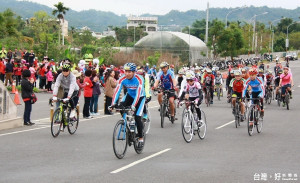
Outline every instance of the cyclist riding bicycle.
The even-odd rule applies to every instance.
[[[231,70],[226,80],[226,85],[227,93],[227,97],[230,98],[231,93],[232,91],[231,92],[232,88],[230,87],[230,83],[231,81],[234,77],[234,72],[235,71]]]
[[[199,82],[196,82],[196,78],[194,72],[189,70],[189,71],[186,72],[186,78],[187,82],[180,97],[179,97],[181,102],[184,98],[185,98],[189,100],[190,101],[194,101],[195,103],[195,108],[199,119],[201,122],[201,111],[199,107],[203,99],[203,96],[201,86]]]
[[[256,105],[259,101],[260,105],[261,116],[264,116],[263,102],[264,94],[264,85],[262,79],[262,78],[257,76],[257,72],[256,69],[250,69],[249,72],[250,77],[246,82],[244,85],[243,93],[243,97],[245,97],[249,86],[250,87],[251,87],[252,98],[259,98],[259,99],[254,101]],[[251,120],[250,125],[253,125],[253,121],[252,122]]]
[[[215,79],[215,91],[218,87],[219,88],[222,90],[223,80],[223,78],[220,71],[217,71],[217,73]]]
[[[270,89],[272,92],[273,89],[271,85],[274,79],[274,77],[271,71],[269,69],[266,76],[266,83],[267,87],[266,88]]]
[[[147,103],[151,101],[150,83],[149,75],[142,69],[139,69],[137,72],[137,74],[142,76],[143,77],[145,82],[144,83],[144,87],[146,99],[145,103]],[[143,119],[147,119],[148,118],[147,109],[146,111],[146,106],[145,104],[143,111]]]
[[[235,71],[234,74],[235,78],[231,80],[230,87],[231,87],[233,91],[232,98],[232,102],[233,106],[235,106],[237,98],[242,99],[242,95],[244,87],[245,80],[242,77],[240,71]],[[244,118],[245,106],[242,100],[240,104],[241,110],[241,112],[242,116],[241,121],[244,121]],[[235,107],[233,107],[233,114],[235,114]]]
[[[53,93],[53,101],[55,102],[57,101],[57,97],[58,89],[60,86],[63,88],[64,92],[63,101],[65,102],[69,101],[70,103],[71,108],[70,119],[74,118],[76,114],[75,108],[77,104],[79,99],[78,96],[79,87],[77,84],[75,75],[71,72],[70,73],[70,68],[71,68],[70,64],[64,64],[62,67],[62,73],[59,74],[55,82]]]
[[[241,69],[242,74],[242,78],[246,80],[250,77],[249,74],[248,74],[246,69],[244,68]]]
[[[177,84],[177,85],[180,91],[181,87],[181,85],[183,81],[184,79],[185,81],[185,75],[184,77],[185,73],[185,72],[183,68],[182,68],[178,71]]]
[[[127,87],[127,92],[123,98],[120,104],[120,106],[131,106],[131,108],[134,112],[135,116],[135,120],[137,127],[139,140],[138,144],[138,148],[142,148],[144,146],[143,133],[143,128],[142,117],[141,117],[143,113],[145,101],[146,101],[145,96],[144,84],[145,84],[143,77],[137,74],[136,73],[136,65],[133,63],[126,63],[124,66],[125,74],[119,78],[117,86],[113,96],[112,104],[110,108],[114,108],[114,107],[118,101],[121,92],[123,87]]]
[[[292,73],[288,71],[290,70],[289,69],[288,67],[284,67],[284,73],[280,75],[280,80],[279,85],[281,88],[282,99],[283,103],[283,107],[285,107],[285,102],[284,97],[285,99],[285,93],[286,89],[287,89],[290,95],[290,99],[292,99],[292,92],[291,87],[294,86],[292,77]]]
[[[211,104],[213,104],[213,93],[214,89],[215,77],[212,73],[211,69],[206,69],[207,74],[204,75],[203,78],[204,76],[203,86],[204,88],[203,89],[206,94],[207,90],[206,92],[207,87],[210,87],[211,99]]]
[[[276,90],[275,88],[276,98],[274,99],[278,100],[281,98],[277,98],[278,92],[279,94],[280,84],[279,86],[280,80],[280,76],[283,72],[284,71],[280,69],[279,71],[278,69],[277,75],[275,77],[274,82],[275,86]]]
[[[178,88],[176,86],[176,81],[175,77],[174,72],[169,69],[169,64],[166,62],[162,62],[160,65],[161,70],[157,75],[155,83],[153,89],[156,89],[158,86],[160,80],[161,82],[161,86],[163,90],[176,90],[177,92]],[[171,121],[174,122],[175,120],[175,105],[174,101],[176,98],[176,97],[175,93],[171,92],[169,96],[169,101],[171,112]],[[162,100],[163,92],[162,92],[158,94],[158,100],[160,105],[162,104]]]
[[[155,82],[155,78],[157,74],[156,67],[156,65],[152,65],[154,66],[150,69],[149,68],[148,74],[150,78],[150,83],[154,82],[153,83]]]

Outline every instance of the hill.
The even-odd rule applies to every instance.
[[[73,26],[79,28],[86,26],[90,27],[93,31],[102,31],[106,29],[109,25],[118,26],[125,26],[127,21],[126,16],[119,16],[112,12],[107,12],[95,10],[75,11],[70,9],[66,14],[66,18],[69,22],[69,26]],[[241,10],[239,10],[234,12],[228,16],[228,21],[234,21],[238,20],[242,22],[247,21],[256,14],[259,14],[264,12],[268,12],[268,14],[258,17],[258,20],[266,24],[271,21],[282,17],[282,16],[294,19],[295,20],[299,20],[300,7],[293,10],[286,9],[280,8],[270,8],[265,6],[261,7],[256,7],[252,6]],[[157,15],[145,14],[141,16],[157,16],[159,21],[159,25],[191,25],[194,21],[198,19],[200,20],[206,18],[206,12],[198,10],[191,10],[183,12],[177,10],[173,10],[168,13],[164,15]],[[1,12],[8,8],[12,9],[16,14],[24,18],[29,18],[33,16],[34,12],[42,10],[47,12],[50,16],[53,9],[50,7],[36,3],[27,1],[5,0],[0,0],[0,12]],[[233,9],[221,8],[210,8],[210,20],[217,18],[221,20],[225,20],[227,13]]]

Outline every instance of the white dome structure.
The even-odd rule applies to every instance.
[[[199,61],[199,59],[204,58],[203,55],[207,50],[206,44],[200,39],[192,35],[187,34],[180,32],[159,31],[161,32],[154,32],[144,37],[135,44],[135,49],[161,50],[166,50],[177,53],[180,52],[184,51],[185,52],[189,52],[190,56],[190,60],[192,64]]]

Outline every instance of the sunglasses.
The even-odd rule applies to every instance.
[[[191,82],[195,80],[192,79],[187,79],[187,82]]]
[[[69,72],[69,70],[62,70],[62,72]]]

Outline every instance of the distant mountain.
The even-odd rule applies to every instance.
[[[125,26],[127,22],[126,16],[119,16],[114,13],[95,10],[77,11],[71,10],[67,12],[65,19],[69,21],[69,26],[73,26],[79,28],[86,26],[90,27],[93,31],[102,31],[106,29],[109,25],[116,26]],[[252,6],[242,10],[238,10],[232,13],[228,17],[228,21],[234,21],[238,20],[242,22],[247,21],[256,14],[260,14],[264,12],[268,12],[268,14],[261,16],[257,17],[257,20],[266,24],[270,21],[277,19],[282,17],[282,16],[294,19],[295,21],[299,19],[300,13],[300,7],[295,8],[297,9],[292,10],[280,8],[270,8],[265,6],[261,7],[256,7]],[[158,18],[159,25],[191,25],[195,20],[200,19],[198,20],[205,19],[206,15],[206,11],[192,10],[184,12],[173,10],[168,13],[164,15],[157,15],[145,14],[141,16],[157,16]],[[51,16],[53,8],[40,4],[27,1],[5,0],[0,0],[0,12],[1,12],[8,8],[12,9],[16,14],[21,16],[24,18],[29,18],[33,16],[34,12],[42,10],[47,12]],[[209,19],[212,20],[216,18],[221,20],[225,20],[227,13],[233,9],[221,8],[211,8],[209,11]]]

